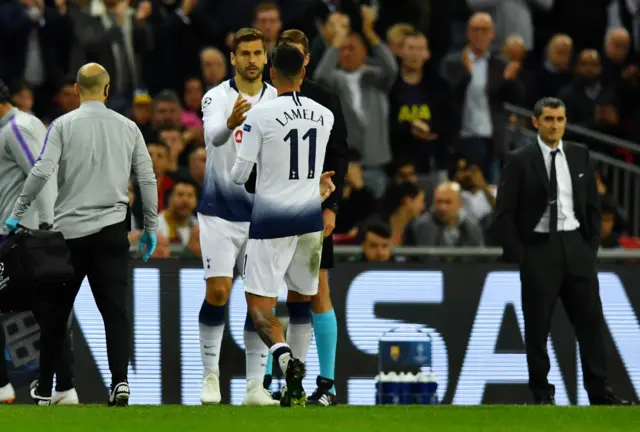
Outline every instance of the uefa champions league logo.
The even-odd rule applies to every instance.
[[[419,364],[424,364],[424,362],[429,358],[424,355],[424,353],[425,349],[423,344],[419,343],[416,347],[417,354],[418,355],[414,356],[414,361]]]

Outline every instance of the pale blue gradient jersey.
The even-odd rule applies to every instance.
[[[319,182],[322,171],[327,145],[334,122],[334,116],[328,108],[295,92],[281,94],[276,100],[261,104],[250,110],[244,125],[242,139],[235,168],[233,170],[233,182],[245,183],[255,162],[257,169],[255,198],[251,215],[249,239],[267,239],[287,237],[322,231],[323,224]]]
[[[206,93],[202,101],[202,107],[206,148],[206,166],[204,186],[197,212],[204,215],[217,217],[234,222],[248,222],[251,217],[253,201],[253,195],[247,192],[244,187],[233,182],[230,173],[235,161],[243,135],[243,124],[234,130],[227,129],[227,120],[240,93],[233,78],[220,84]],[[242,96],[253,105],[260,105],[277,97],[277,92],[274,87],[265,83],[261,92],[253,97],[243,94]]]

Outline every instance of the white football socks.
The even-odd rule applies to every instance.
[[[247,381],[256,380],[263,381],[266,369],[266,365],[269,354],[269,350],[256,332],[245,330],[244,333],[244,338],[246,362],[246,375]]]
[[[289,322],[286,339],[291,348],[294,357],[306,363],[306,359],[310,345],[313,332],[313,327],[311,322],[300,324],[293,324]]]
[[[220,375],[219,363],[221,347],[225,326],[224,324],[214,327],[201,323],[199,324],[200,334],[200,349],[202,361],[204,368],[204,377],[208,376],[209,374]]]

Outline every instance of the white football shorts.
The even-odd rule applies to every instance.
[[[198,213],[197,215],[200,231],[200,238],[205,280],[210,278],[219,277],[226,277],[233,278],[235,265],[240,273],[242,269],[249,230],[250,222],[231,222],[215,216],[209,216]]]
[[[277,298],[282,291],[283,281],[285,281],[290,291],[294,291],[306,296],[312,296],[317,294],[322,247],[324,238],[323,231],[319,231],[296,236],[271,239],[249,239],[246,250],[246,259],[243,274],[243,279],[244,290],[249,293],[264,297]]]

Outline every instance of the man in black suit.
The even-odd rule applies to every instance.
[[[563,102],[555,98],[543,98],[535,105],[532,123],[540,131],[536,142],[514,151],[504,169],[499,186],[492,230],[500,238],[506,262],[519,263],[522,287],[522,303],[525,325],[525,346],[529,371],[529,386],[537,404],[554,404],[555,387],[546,380],[550,367],[547,351],[547,342],[553,312],[559,296],[573,326],[579,343],[585,384],[591,404],[604,405],[627,404],[611,391],[606,374],[605,330],[597,276],[596,261],[600,238],[601,219],[594,171],[590,162],[589,150],[585,146],[562,141],[566,123],[566,110]]]

